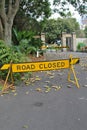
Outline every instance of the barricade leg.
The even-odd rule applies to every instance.
[[[76,84],[77,88],[80,88],[80,86],[78,82],[78,80],[76,76],[76,75],[73,64],[72,63],[72,56],[70,56],[70,63],[71,61],[70,66],[70,70],[68,74],[68,81],[72,82],[72,83]],[[73,73],[74,79],[76,81],[74,81],[70,79],[71,75],[71,73]]]
[[[7,74],[5,82],[3,87],[1,93],[4,93],[4,91],[10,88],[12,89],[16,89],[13,87],[14,79],[13,81],[12,68],[12,62],[10,62],[10,66]],[[12,84],[7,86],[7,82],[10,74],[11,74],[11,78]]]

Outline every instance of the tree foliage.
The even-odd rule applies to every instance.
[[[29,16],[33,17],[38,18],[41,16],[42,17],[46,16],[49,17],[50,7],[49,9],[50,3],[49,4],[48,0],[25,0],[27,1],[22,0],[20,4],[20,8],[19,9],[21,13],[22,11],[22,15],[24,11],[24,15],[25,13],[28,17]]]
[[[78,14],[84,15],[82,14],[87,14],[87,0],[54,0],[55,10],[56,11],[57,11],[62,15],[64,16],[65,14],[66,9],[68,12],[69,10],[69,6],[72,5],[75,9],[76,10],[80,13]],[[58,7],[60,8],[55,8]],[[67,5],[67,6],[66,7],[66,5]]]
[[[35,31],[40,30],[40,26],[38,21],[36,20],[47,18],[51,15],[51,11],[50,4],[48,0],[28,0],[26,1],[22,0],[20,4],[19,11],[18,11],[14,20],[14,25],[18,26],[16,27],[22,30],[26,29],[27,30],[33,30],[31,31],[37,30]]]
[[[63,32],[69,33],[76,32],[76,34],[78,30],[80,30],[79,24],[76,20],[75,18],[58,18],[57,20],[53,19],[48,20],[45,25],[44,30],[44,31],[46,34],[47,42],[53,41],[54,39],[58,39],[59,38],[60,40],[60,36],[62,33]]]

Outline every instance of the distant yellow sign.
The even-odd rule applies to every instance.
[[[79,60],[79,58],[73,58],[71,63],[69,59],[60,60],[50,61],[36,62],[22,63],[16,64],[12,64],[12,72],[27,72],[40,71],[53,70],[62,69],[66,68],[65,69],[70,67],[71,64],[76,64]],[[10,65],[11,64],[4,64],[1,68],[0,70],[4,70],[9,69]]]

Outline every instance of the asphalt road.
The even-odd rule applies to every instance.
[[[73,84],[67,81],[67,78],[68,70],[49,71],[51,72],[46,71],[42,72],[38,72],[33,74],[37,79],[35,82],[27,86],[23,84],[19,84],[19,86],[17,86],[17,88],[16,92],[12,92],[6,95],[2,95],[0,98],[0,130],[87,130],[87,64],[86,60],[87,60],[86,54],[78,53],[78,55],[74,53],[72,54],[77,57],[81,57],[81,61],[80,64],[76,65],[75,68],[78,80],[80,85],[80,89],[79,89]],[[53,52],[53,59],[55,56],[55,58],[59,56],[64,58],[65,54],[64,52],[62,55],[55,54]],[[49,57],[47,53],[48,59],[50,58],[48,57],[52,58],[52,53]],[[47,92],[47,87],[50,88]],[[61,89],[57,89],[57,87],[59,88]],[[73,79],[73,74],[72,77]]]

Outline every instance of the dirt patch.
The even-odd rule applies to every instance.
[[[45,60],[45,56],[43,55],[41,55],[38,57],[30,55],[29,54],[29,58],[33,61],[44,61]]]

